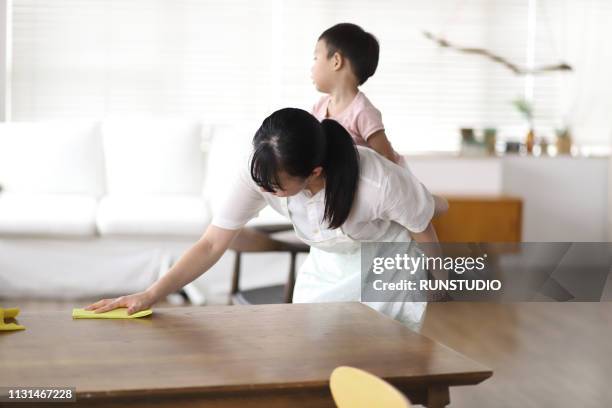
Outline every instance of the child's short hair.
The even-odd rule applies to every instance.
[[[372,34],[365,31],[359,26],[351,23],[339,23],[326,30],[320,35],[319,40],[325,40],[328,50],[328,59],[337,51],[350,61],[353,72],[361,86],[367,79],[375,73],[378,64],[379,56],[379,44],[376,38]]]

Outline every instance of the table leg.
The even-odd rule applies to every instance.
[[[427,408],[442,408],[446,406],[450,403],[449,387],[445,385],[432,385],[427,388],[427,400],[425,404]]]

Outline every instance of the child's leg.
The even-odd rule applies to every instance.
[[[435,195],[433,195],[435,207],[434,212],[434,217],[439,216],[447,212],[449,208],[449,206],[448,202],[445,198]]]

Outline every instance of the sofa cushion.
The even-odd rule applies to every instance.
[[[108,194],[154,194],[158,193],[171,194],[200,194],[204,175],[204,156],[200,147],[202,137],[200,123],[177,120],[126,120],[114,119],[103,122],[102,131],[106,169],[107,190]]]
[[[95,225],[96,201],[94,197],[86,195],[64,194],[38,194],[5,192],[0,195],[0,235],[41,236],[92,236],[96,234]]]
[[[230,192],[233,183],[227,182],[237,176],[240,166],[247,166],[252,149],[252,138],[262,122],[256,121],[248,122],[247,121],[228,125],[215,125],[212,129],[212,140],[208,149],[204,194],[212,214],[225,204],[226,197]],[[284,225],[290,223],[289,219],[269,207],[265,207],[260,212],[258,216],[249,222],[246,226],[253,227],[265,225],[270,226]]]
[[[225,202],[226,196],[230,193],[232,185],[230,181],[237,176],[240,166],[247,166],[252,148],[252,139],[258,126],[256,123],[243,122],[230,125],[224,124],[213,125],[211,140],[207,150],[207,159],[203,193],[213,213]]]
[[[96,222],[100,235],[117,235],[142,236],[146,235],[163,236],[199,236],[203,233],[210,221],[210,215],[202,197],[198,195],[109,195],[102,198],[99,204]]]
[[[104,192],[104,173],[101,138],[98,124],[91,122],[68,122],[56,121],[35,123],[17,122],[0,124],[0,183],[7,192],[88,194],[99,196]]]

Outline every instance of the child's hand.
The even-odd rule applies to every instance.
[[[85,310],[93,311],[96,313],[100,313],[110,311],[122,307],[128,308],[127,314],[130,315],[139,311],[150,308],[156,301],[151,293],[146,291],[126,296],[122,296],[114,299],[103,299],[86,307]]]

